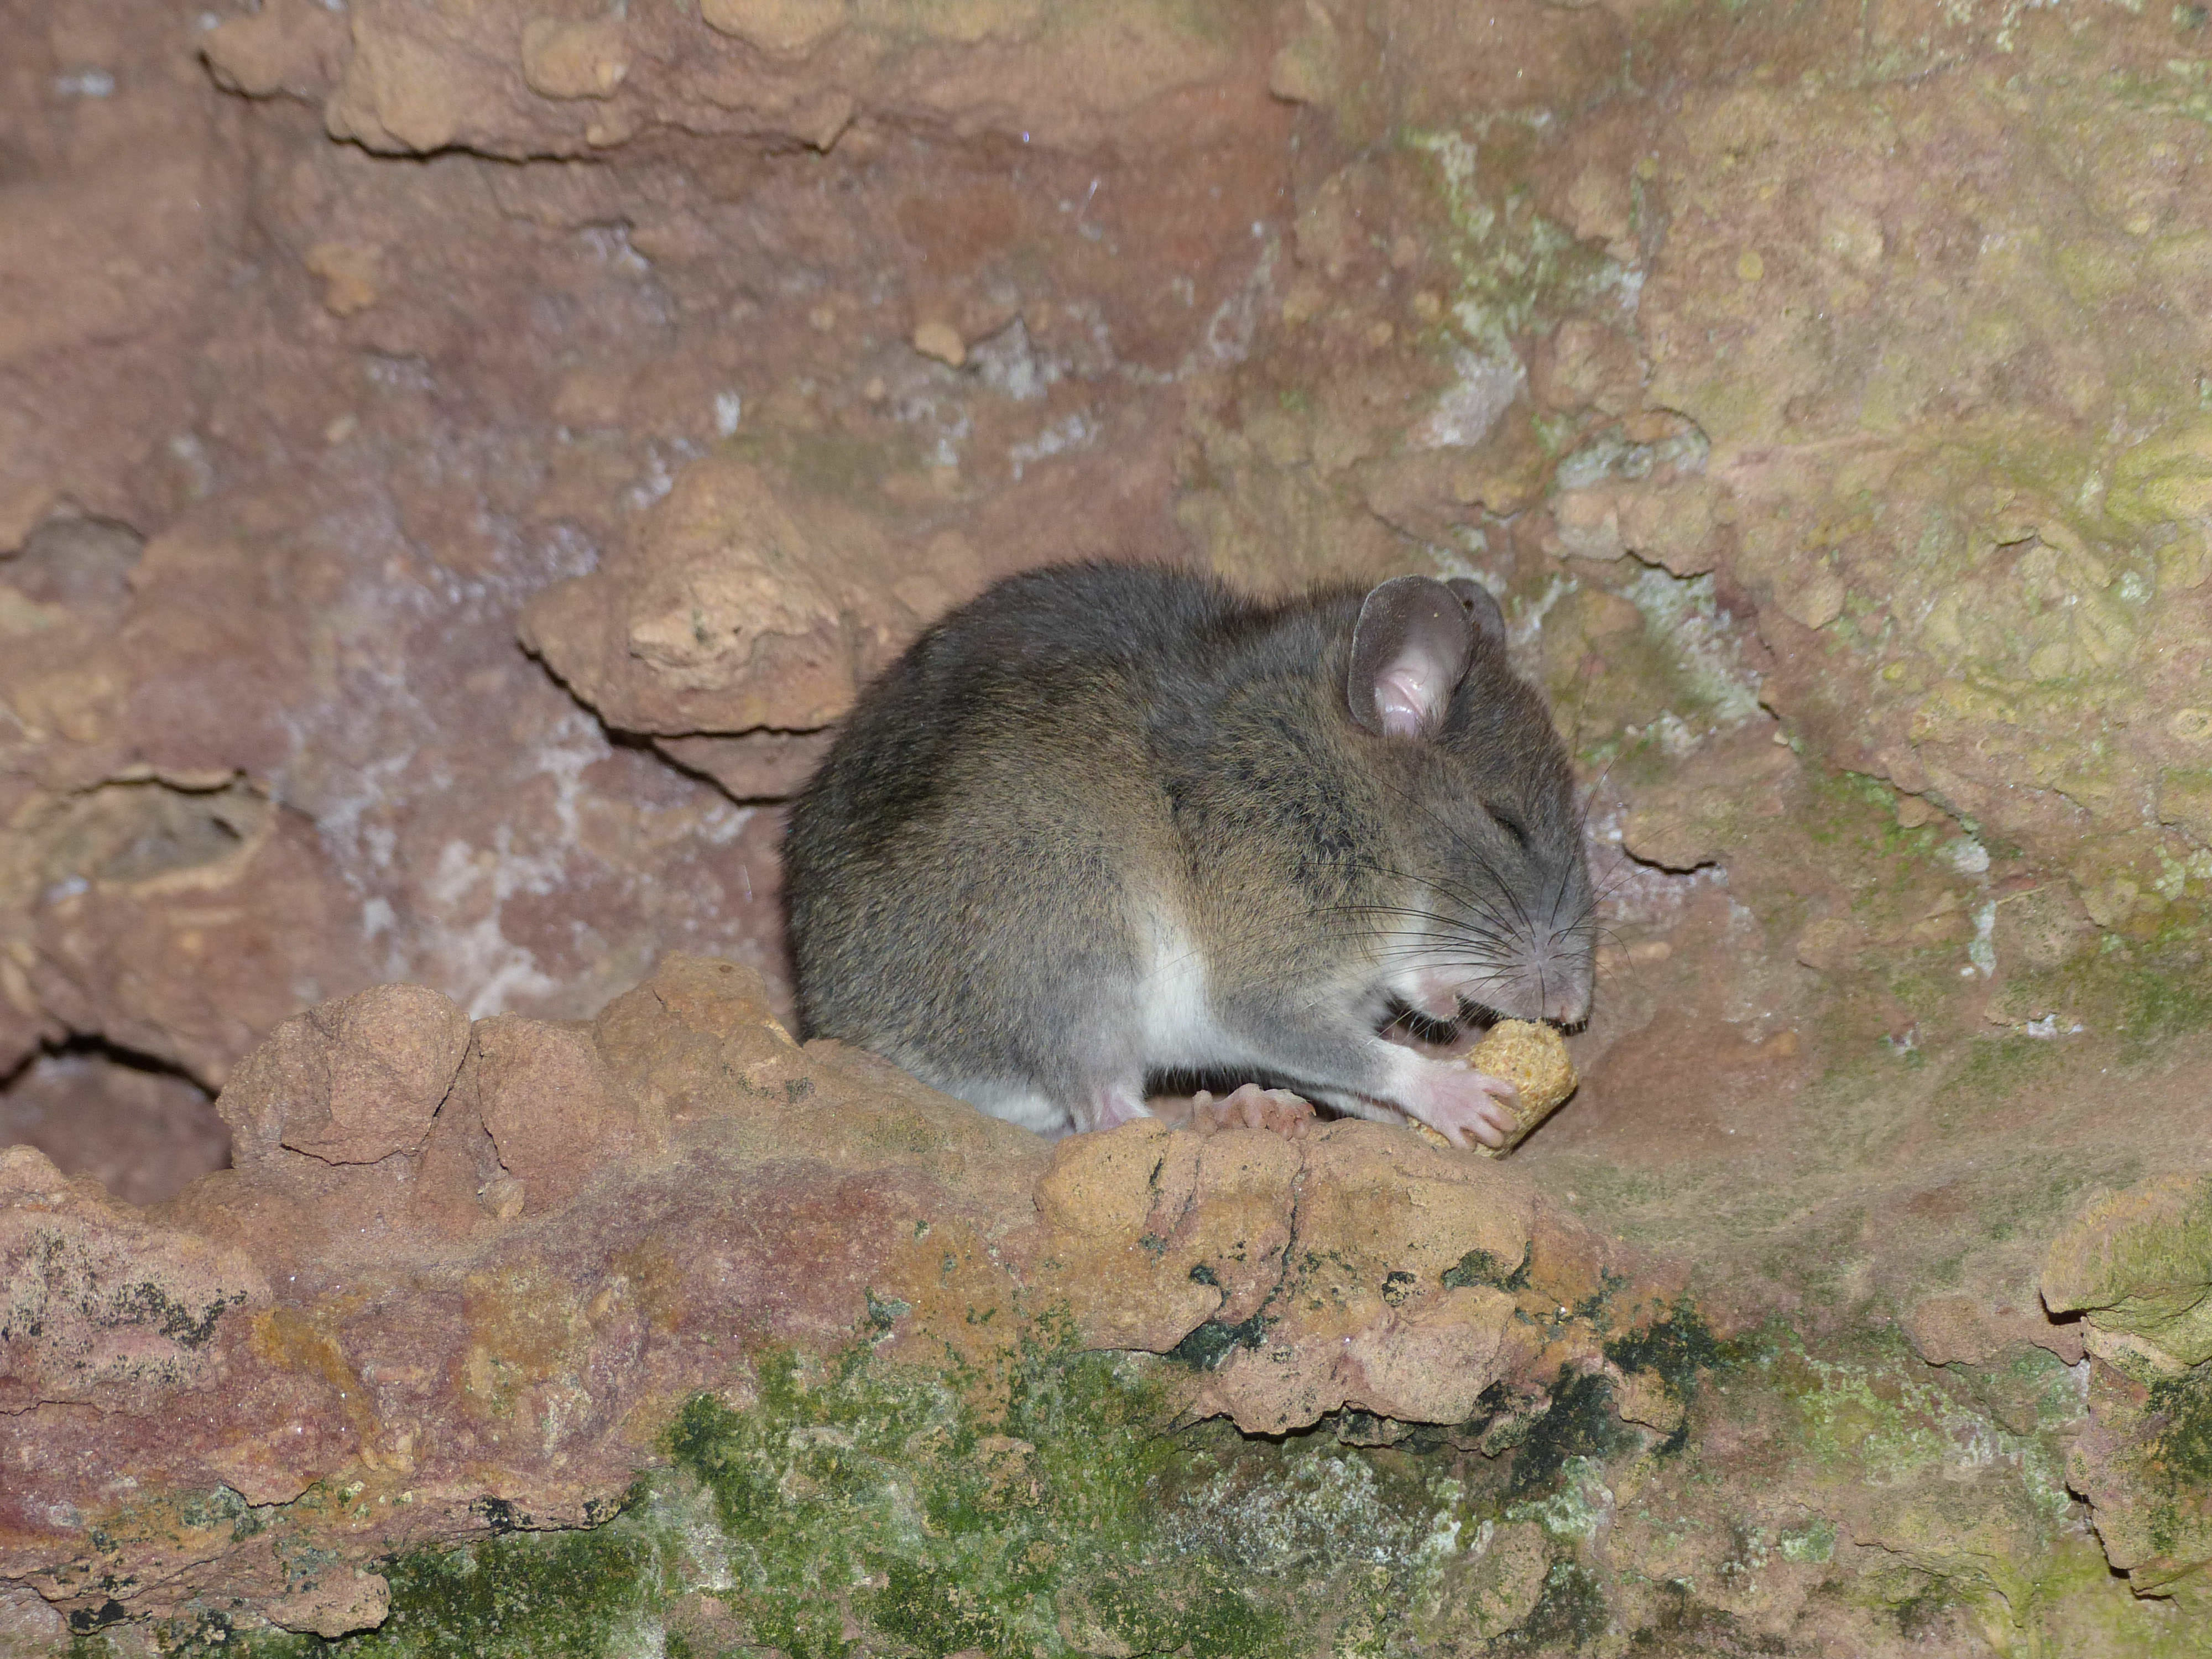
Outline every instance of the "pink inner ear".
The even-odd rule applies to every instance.
[[[1401,661],[1389,667],[1376,681],[1376,707],[1383,732],[1390,736],[1421,737],[1432,725],[1437,710],[1433,676],[1426,674],[1413,661]]]

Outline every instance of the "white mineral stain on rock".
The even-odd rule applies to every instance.
[[[1961,875],[1975,876],[1986,874],[1990,866],[1990,856],[1985,846],[1972,837],[1960,837],[1947,844],[1943,850],[1944,858],[1953,869]]]
[[[1758,675],[1743,665],[1737,623],[1731,614],[1720,609],[1710,574],[1683,580],[1656,568],[1645,570],[1621,593],[1642,612],[1651,632],[1668,642],[1691,687],[1705,706],[1701,712],[1711,731],[1730,730],[1762,716]]]
[[[1475,447],[1485,441],[1526,382],[1526,368],[1517,356],[1485,356],[1464,349],[1455,353],[1455,380],[1439,398],[1429,416],[1411,434],[1411,442],[1421,447]]]

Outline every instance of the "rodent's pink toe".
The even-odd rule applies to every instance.
[[[1312,1104],[1289,1091],[1261,1089],[1258,1085],[1246,1084],[1219,1104],[1224,1123],[1295,1136],[1303,1133],[1305,1123],[1316,1116]]]

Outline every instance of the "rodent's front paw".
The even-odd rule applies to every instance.
[[[1518,1091],[1511,1081],[1454,1064],[1425,1064],[1402,1109],[1437,1130],[1456,1146],[1466,1147],[1468,1133],[1489,1147],[1501,1147],[1520,1125],[1513,1105]]]

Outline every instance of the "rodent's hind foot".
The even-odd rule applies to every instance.
[[[1118,1084],[1092,1090],[1089,1101],[1091,1121],[1086,1124],[1079,1121],[1077,1129],[1109,1130],[1152,1115],[1143,1100],[1140,1085]]]
[[[1209,1091],[1201,1091],[1193,1097],[1190,1127],[1206,1134],[1220,1129],[1241,1127],[1265,1130],[1294,1139],[1303,1137],[1317,1118],[1314,1106],[1301,1097],[1287,1090],[1264,1088],[1249,1082],[1217,1102]]]

